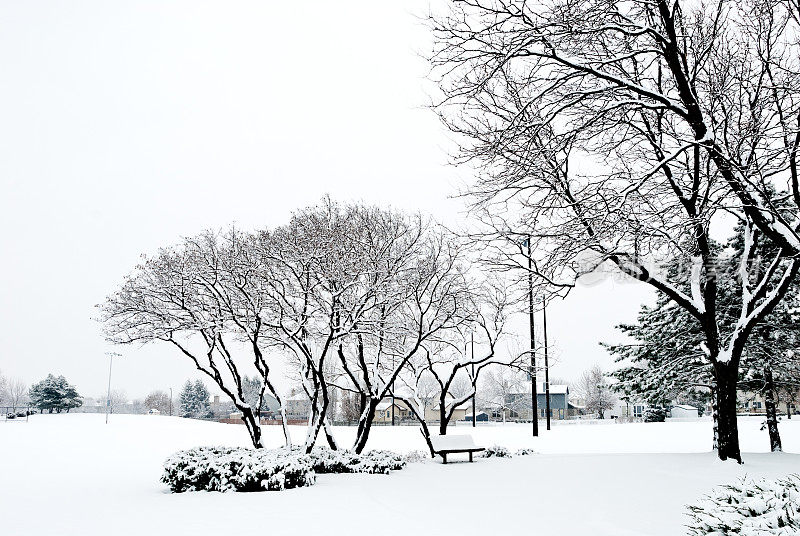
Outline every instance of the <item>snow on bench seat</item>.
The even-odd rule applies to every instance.
[[[435,435],[430,437],[434,452],[443,457],[443,463],[447,464],[447,454],[456,453],[469,453],[469,462],[473,462],[473,453],[485,450],[483,447],[476,446],[471,435]]]

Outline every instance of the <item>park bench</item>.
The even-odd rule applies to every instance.
[[[441,456],[445,465],[447,462],[447,455],[455,453],[469,453],[469,462],[473,462],[473,453],[485,450],[483,447],[477,447],[470,435],[435,435],[430,437],[434,453]]]

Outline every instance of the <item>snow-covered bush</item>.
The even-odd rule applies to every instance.
[[[530,448],[520,448],[516,453],[516,455],[521,456],[531,455],[536,454],[536,453],[537,452]]]
[[[311,454],[306,454],[299,448],[260,449],[217,447],[200,447],[175,453],[166,460],[161,481],[169,485],[172,492],[197,491],[247,491],[280,490],[313,485],[316,474],[335,473],[378,473],[387,474],[392,470],[402,469],[407,463],[403,457],[393,452],[376,450],[359,455],[349,451],[333,451],[326,447],[316,447]]]
[[[430,453],[419,450],[412,450],[405,454],[403,457],[406,463],[418,463],[426,460],[430,457]]]
[[[166,460],[161,481],[169,485],[172,492],[199,491],[247,491],[280,490],[313,485],[315,481],[315,474],[311,458],[301,454],[284,449],[257,449],[218,447],[199,447],[193,449],[176,452]]]
[[[643,415],[643,422],[664,422],[666,418],[666,410],[662,408],[652,407],[648,407],[645,411]]]
[[[757,481],[745,478],[736,484],[717,487],[710,496],[689,507],[688,516],[692,518],[688,535],[693,536],[717,536],[730,535],[753,536],[786,536],[800,534],[800,476],[792,475],[787,478],[775,481],[762,479]]]
[[[512,457],[512,455],[507,448],[500,446],[495,445],[486,448],[481,455],[485,458],[496,457],[500,458],[507,457]]]
[[[392,470],[401,470],[406,464],[405,459],[400,455],[390,451],[374,450],[359,455],[347,450],[334,451],[326,447],[315,447],[309,455],[315,472],[319,474],[332,473],[380,473],[387,474]]]

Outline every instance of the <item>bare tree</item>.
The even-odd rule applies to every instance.
[[[5,397],[7,404],[12,407],[12,411],[16,411],[17,408],[22,406],[28,402],[28,386],[23,380],[16,378],[12,378],[7,381],[5,389]]]
[[[263,256],[259,255],[257,237],[232,229],[225,233],[206,232],[197,237],[187,239],[179,246],[160,250],[156,256],[146,259],[126,281],[120,290],[110,296],[100,308],[106,334],[110,341],[122,344],[162,341],[170,344],[187,357],[229,397],[240,412],[255,448],[262,447],[260,423],[255,409],[244,398],[241,367],[243,361],[251,360],[262,383],[260,397],[268,390],[279,401],[284,424],[284,437],[287,445],[291,444],[281,400],[270,380],[270,366],[264,350],[270,343],[263,318],[273,315],[273,300],[265,280],[271,273]]]
[[[2,374],[2,370],[0,370],[0,404],[4,404],[7,398],[7,383],[8,381],[6,377]]]
[[[617,402],[607,378],[602,369],[599,365],[595,365],[584,372],[575,386],[576,393],[583,398],[585,402],[585,406],[587,411],[597,414],[599,419],[604,419],[606,411],[612,409]]]
[[[159,390],[150,392],[143,402],[146,412],[153,409],[157,410],[160,414],[168,415],[172,406],[172,402],[169,396],[166,392]]]
[[[102,397],[103,400],[106,400],[109,405],[109,411],[112,413],[119,413],[123,411],[130,400],[124,390],[114,389],[110,393],[110,398]]]
[[[520,372],[515,368],[506,366],[496,366],[487,372],[485,376],[484,389],[485,393],[484,397],[488,404],[500,412],[502,417],[502,420],[505,424],[507,418],[516,407],[519,402],[517,396],[522,388],[522,380],[520,376]]]
[[[463,136],[463,156],[482,167],[481,177],[471,189],[475,211],[486,225],[485,237],[494,243],[497,265],[533,271],[550,292],[567,292],[582,275],[606,265],[650,285],[690,313],[704,334],[703,354],[712,367],[717,395],[720,458],[741,461],[736,418],[736,391],[740,358],[751,331],[780,301],[798,272],[800,191],[796,159],[800,136],[800,64],[797,3],[777,0],[722,1],[709,5],[679,1],[581,2],[550,0],[534,4],[520,0],[453,1],[449,12],[431,19],[437,46],[432,58],[444,95],[438,109],[446,125]],[[730,216],[740,219],[745,246],[737,274],[741,287],[740,318],[728,332],[720,332],[717,311],[717,255],[708,236],[716,229],[728,230]],[[771,240],[779,249],[772,258],[757,259],[755,244],[760,240]],[[663,274],[656,268],[664,259],[680,259],[685,270]],[[532,247],[530,257],[519,239],[528,236]]]
[[[456,410],[466,404],[476,396],[478,383],[482,372],[495,364],[515,365],[525,357],[525,353],[512,355],[506,360],[497,355],[497,343],[507,336],[506,325],[512,302],[508,289],[501,281],[494,279],[480,282],[474,280],[470,286],[470,299],[469,322],[460,330],[451,333],[449,338],[440,337],[426,344],[424,353],[409,363],[409,378],[415,381],[405,383],[420,401],[427,385],[420,383],[423,378],[431,378],[435,381],[439,419],[439,434],[444,436]]]
[[[463,272],[463,249],[446,231],[418,218],[399,218],[386,214],[364,221],[361,242],[368,245],[366,258],[360,262],[365,275],[364,285],[352,285],[356,299],[346,308],[348,320],[355,329],[338,341],[337,354],[346,379],[360,395],[362,408],[354,450],[361,453],[366,444],[377,406],[391,391],[401,373],[412,359],[424,352],[425,345],[445,337],[447,333],[456,331],[467,322],[470,305],[467,279]],[[364,295],[373,294],[369,307],[354,307]],[[358,310],[358,319],[352,314]]]

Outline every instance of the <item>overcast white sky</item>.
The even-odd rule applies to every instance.
[[[125,355],[115,363],[114,386],[137,398],[156,388],[177,387],[195,371],[169,347],[110,348],[101,337],[93,310],[145,253],[206,228],[236,223],[245,228],[284,223],[292,209],[317,202],[325,192],[340,200],[361,200],[431,213],[439,220],[456,223],[461,217],[461,202],[449,198],[468,175],[447,165],[450,142],[434,114],[426,109],[426,62],[417,55],[429,48],[429,35],[415,15],[426,12],[427,1],[147,1],[72,1],[0,2],[0,249],[0,371],[31,383],[51,372],[66,375],[86,397],[105,392],[108,362],[104,352],[115,349]],[[550,335],[561,361],[552,374],[570,379],[595,362],[610,366],[611,360],[596,342],[619,339],[612,326],[634,318],[639,304],[651,294],[642,284],[606,284],[582,289],[550,308]]]

